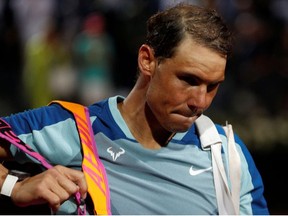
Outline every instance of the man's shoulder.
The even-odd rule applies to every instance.
[[[115,115],[117,116],[119,111],[118,110],[117,104],[125,99],[124,98],[124,97],[118,95],[112,97],[106,98],[93,104],[88,106],[88,108],[90,116],[91,117],[95,116],[96,117],[102,117],[106,118],[107,117],[111,119],[111,118],[113,119]]]

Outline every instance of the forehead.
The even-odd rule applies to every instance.
[[[189,55],[195,54],[195,56],[198,54],[203,54],[217,56],[226,60],[226,56],[225,56],[214,50],[213,49],[201,44],[201,43],[196,42],[193,38],[187,35],[186,35],[181,41],[175,49],[175,51],[174,56],[181,55],[181,54],[184,55],[190,54]]]
[[[187,68],[187,70],[196,69],[204,72],[211,73],[220,73],[218,74],[224,73],[227,61],[226,57],[215,51],[200,44],[195,42],[194,40],[189,37],[185,37],[176,49],[174,54],[172,58],[170,59],[171,63],[178,65],[178,67],[182,69]]]

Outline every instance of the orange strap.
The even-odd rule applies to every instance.
[[[88,187],[88,192],[92,199],[94,206],[94,213],[100,215],[111,215],[110,204],[110,195],[106,173],[105,169],[102,163],[99,158],[97,150],[89,114],[87,107],[74,103],[56,100],[51,102],[50,104],[55,103],[60,104],[64,108],[72,113],[73,113],[76,123],[77,128],[79,135],[84,157],[82,163],[82,169],[84,173]]]

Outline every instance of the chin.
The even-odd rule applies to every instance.
[[[190,127],[194,124],[196,120],[199,116],[186,117],[182,115],[177,114],[172,116],[174,117],[170,119],[170,121],[163,122],[163,124],[162,124],[166,130],[172,132],[176,133],[179,132],[179,133],[188,131]]]
[[[193,124],[193,123],[191,124],[183,124],[175,126],[177,125],[176,124],[172,124],[171,123],[169,128],[168,126],[168,131],[175,133],[180,133],[188,131],[189,129]],[[172,128],[171,126],[172,125]]]

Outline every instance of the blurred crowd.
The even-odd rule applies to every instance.
[[[145,41],[145,22],[148,17],[155,12],[178,2],[187,2],[214,7],[219,11],[235,34],[235,47],[233,55],[228,64],[226,81],[222,87],[213,105],[207,112],[223,124],[227,118],[237,127],[241,136],[252,148],[267,149],[273,148],[274,143],[285,145],[288,139],[288,89],[287,85],[288,73],[288,1],[283,0],[179,0],[6,0],[0,0],[0,72],[1,76],[0,99],[0,114],[3,115],[44,105],[54,99],[72,100],[87,105],[105,97],[116,94],[126,95],[128,91],[132,86],[136,76],[137,56],[138,46]]]

